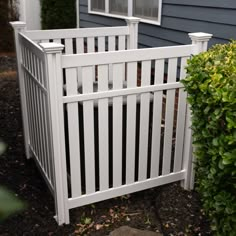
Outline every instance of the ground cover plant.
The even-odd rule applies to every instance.
[[[223,45],[217,45],[213,47],[208,51],[195,56],[188,62],[187,71],[188,75],[183,82],[188,93],[188,100],[192,114],[192,127],[194,140],[196,163],[196,175],[197,189],[200,193],[203,201],[203,205],[212,222],[212,228],[216,235],[225,236],[236,236],[236,117],[236,41],[232,41],[231,43]]]

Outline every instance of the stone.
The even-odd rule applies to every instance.
[[[145,230],[141,230],[129,227],[130,226],[123,226],[111,232],[109,236],[163,236],[163,234],[150,231]]]

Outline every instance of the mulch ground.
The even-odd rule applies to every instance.
[[[181,188],[179,183],[172,184],[113,199],[86,206],[71,210],[71,224],[59,227],[54,219],[54,202],[52,197],[36,167],[33,160],[26,160],[24,150],[19,92],[15,69],[16,69],[15,58],[11,56],[0,56],[0,139],[6,143],[8,147],[6,152],[0,158],[0,184],[14,192],[16,196],[23,200],[27,205],[26,209],[20,213],[9,218],[0,224],[0,235],[4,236],[17,235],[96,235],[109,235],[109,232],[122,225],[128,225],[140,229],[146,229],[162,233],[169,236],[196,235],[201,236],[211,235],[209,224],[201,207],[198,194],[194,192],[185,191]]]

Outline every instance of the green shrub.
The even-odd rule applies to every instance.
[[[195,150],[196,164],[196,179],[197,189],[201,194],[203,202],[203,206],[212,221],[212,228],[216,235],[223,236],[236,236],[236,41],[232,41],[231,43],[223,45],[217,45],[213,47],[207,52],[195,56],[188,61],[187,71],[188,75],[183,81],[185,88],[188,93],[188,100],[192,114],[192,126]]]
[[[0,0],[0,29],[1,33],[0,40],[0,52],[10,52],[14,50],[14,46],[13,33],[12,27],[10,26],[9,21],[13,21],[18,20],[18,14],[16,6],[18,1],[16,0]]]
[[[75,28],[76,26],[76,1],[74,0],[66,0],[68,1],[62,0],[41,0],[41,10],[42,28],[45,29],[52,29]]]

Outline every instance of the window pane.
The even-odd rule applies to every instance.
[[[91,0],[91,10],[98,11],[100,11],[105,12],[105,0]]]
[[[153,19],[157,20],[158,18],[158,12],[159,4],[159,0],[134,0],[134,15],[138,17],[150,19],[154,20]]]
[[[124,15],[128,15],[128,0],[109,0],[110,12],[110,13]]]

